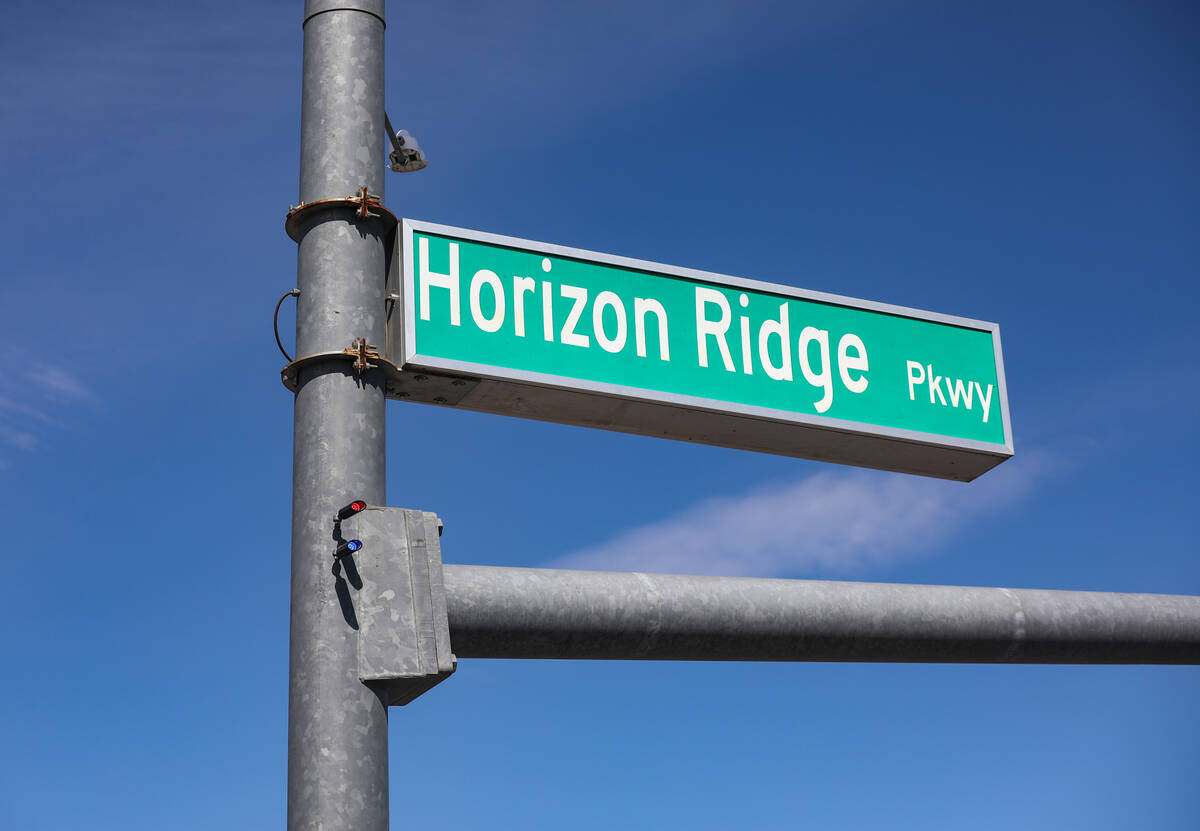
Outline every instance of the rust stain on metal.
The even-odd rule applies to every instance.
[[[374,207],[376,208],[381,207],[381,203],[380,198],[376,195],[370,194],[366,185],[360,187],[358,196],[354,199],[360,204],[357,214],[360,220],[379,215],[370,212],[370,208]]]
[[[368,344],[365,339],[360,337],[354,340],[352,346],[344,350],[344,354],[355,358],[354,365],[356,373],[361,376],[367,369],[374,368],[377,364],[370,361],[379,361],[381,357],[377,347]]]

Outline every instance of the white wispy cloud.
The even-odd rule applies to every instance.
[[[23,430],[16,429],[0,424],[0,437],[6,443],[10,445],[26,451],[31,451],[35,449],[38,442],[36,436]]]
[[[54,397],[81,400],[90,400],[94,398],[92,391],[80,380],[75,376],[56,366],[41,363],[28,373],[28,379],[35,385]]]
[[[896,474],[840,469],[819,473],[797,481],[763,486],[746,493],[706,500],[663,520],[626,531],[604,543],[575,551],[548,564],[552,567],[674,573],[771,576],[820,570],[857,571],[928,549],[943,542],[979,516],[1001,510],[1022,497],[1055,471],[1055,463],[1043,453],[1026,451],[970,485]]]
[[[55,424],[55,419],[47,413],[37,407],[0,395],[0,420],[17,416],[29,418],[44,424]]]
[[[1137,441],[1149,420],[1161,427],[1194,422],[1197,409],[1196,385],[1179,382],[1196,376],[1187,356],[1195,354],[1194,338],[1190,336],[1161,342],[1121,363],[1106,365],[1104,376],[1084,375],[1060,383],[1052,393],[1024,408],[1036,442],[1054,452],[1019,444],[1018,454],[971,484],[836,467],[802,479],[761,486],[740,494],[708,499],[662,520],[624,531],[604,542],[576,550],[547,564],[551,567],[652,572],[769,576],[821,572],[854,573],[928,551],[946,542],[976,519],[1004,511],[1057,475],[1112,445]],[[1160,360],[1148,360],[1147,355],[1168,356]]]
[[[71,426],[72,420],[80,416],[82,407],[86,409],[98,404],[97,396],[77,375],[57,364],[30,361],[21,350],[6,350],[2,361],[5,365],[28,367],[28,369],[0,376],[0,444],[27,452],[35,451],[39,447],[46,432]],[[12,467],[8,460],[0,459],[0,469]]]

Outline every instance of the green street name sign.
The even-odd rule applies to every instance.
[[[598,253],[404,219],[398,229],[390,284],[398,299],[389,318],[388,358],[402,370],[388,395],[475,410],[960,480],[971,480],[1013,454],[998,326],[983,322]]]

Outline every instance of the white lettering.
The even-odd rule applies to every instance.
[[[734,372],[733,362],[725,336],[730,324],[731,312],[728,302],[723,294],[716,290],[697,286],[695,294],[696,302],[696,320],[699,360],[700,367],[708,367],[707,336],[715,337],[726,371]],[[705,307],[710,304],[718,305],[721,314],[719,320],[711,321],[706,318]]]
[[[927,367],[929,380],[928,382],[930,394],[930,404],[935,403],[935,393],[942,406],[946,406],[947,403],[940,386],[942,380],[942,376],[935,376],[930,363]]]
[[[925,371],[923,365],[917,362],[908,359],[907,366],[908,380],[910,399],[915,401],[915,394],[914,389],[915,385],[925,382]]]
[[[421,236],[419,243],[419,266],[421,286],[420,297],[420,319],[430,321],[430,304],[429,295],[431,287],[448,289],[450,293],[450,322],[454,327],[461,324],[459,286],[459,257],[458,244],[449,242],[449,274],[434,273],[429,270],[428,239]]]
[[[563,284],[560,288],[561,295],[575,301],[561,332],[561,343],[587,348],[591,346],[589,336],[576,333],[575,328],[586,305],[587,297],[587,289]]]
[[[779,320],[767,319],[759,329],[758,342],[760,360],[767,375],[774,380],[793,381],[793,376],[790,343],[789,305],[785,302],[779,305]],[[772,361],[770,351],[770,339],[773,335],[778,337],[780,345],[781,362],[778,367]]]
[[[598,344],[607,352],[614,353],[622,351],[627,339],[627,324],[625,307],[619,297],[612,291],[602,291],[595,299],[593,309],[593,330]],[[603,323],[603,315],[605,307],[612,307],[616,313],[617,327],[616,335],[610,339],[605,331]]]
[[[743,374],[753,374],[753,354],[751,348],[750,323],[749,317],[744,314],[739,317],[741,340],[741,352],[743,368]],[[739,296],[739,303],[742,308],[747,308],[749,303],[748,294],[742,293]]]
[[[983,411],[983,423],[987,423],[989,416],[993,385],[989,384],[985,393],[982,387],[978,382],[974,382],[979,392],[979,398]]]
[[[833,393],[828,336],[828,331],[808,326],[801,331],[798,344],[798,357],[803,375],[811,385],[824,388],[824,396],[813,404],[818,413],[825,413],[832,403]],[[814,342],[818,343],[820,356],[820,372],[814,372],[809,359],[809,345]]]
[[[986,389],[978,382],[934,375],[932,364],[923,365],[915,361],[907,360],[907,366],[910,400],[915,401],[915,386],[928,381],[930,403],[957,408],[961,406],[967,410],[972,410],[974,402],[977,398],[983,411],[982,422],[988,423],[994,385],[988,384]],[[943,379],[945,383],[945,393],[942,388]]]
[[[542,285],[543,324],[544,340],[548,342],[554,342],[553,315],[553,306],[552,283],[543,280]]]
[[[968,381],[965,385],[961,379],[951,379],[947,377],[946,380],[947,389],[951,406],[957,409],[960,401],[965,401],[965,409],[971,410],[975,383]]]
[[[525,337],[525,318],[524,295],[536,290],[536,280],[527,277],[513,276],[514,300],[514,312],[515,334],[521,337]]]
[[[741,315],[740,319],[741,353],[743,369],[742,370],[745,375],[753,374],[753,354],[751,348],[750,322],[747,316]]]
[[[480,269],[473,275],[470,287],[470,306],[473,320],[480,329],[486,332],[496,332],[501,328],[505,314],[505,302],[502,285],[499,277],[495,272],[485,269]],[[491,288],[494,296],[494,309],[491,318],[484,317],[480,302],[480,295],[482,288],[485,284]]]
[[[635,298],[634,302],[635,324],[635,343],[638,357],[646,357],[645,326],[645,320],[647,312],[653,312],[656,317],[659,343],[660,359],[669,362],[669,343],[666,311],[660,302],[654,299]]]
[[[839,340],[838,347],[838,361],[840,376],[843,384],[851,393],[862,393],[867,389],[869,381],[865,375],[869,369],[868,360],[864,343],[857,335],[848,333]],[[853,379],[849,376],[851,370],[863,373],[860,377]],[[856,353],[852,356],[849,352],[852,347]]]

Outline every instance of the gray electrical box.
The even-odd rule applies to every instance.
[[[446,678],[455,670],[456,660],[451,651],[440,547],[440,521],[434,513],[405,509],[370,506],[341,522],[342,538],[361,540],[362,548],[351,556],[362,583],[354,603],[358,624],[358,659],[360,680],[387,691],[389,705],[405,705]]]

